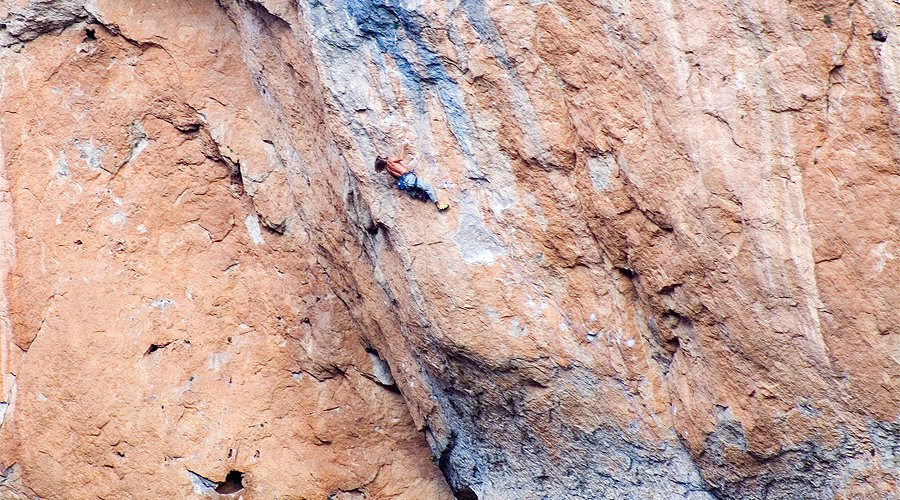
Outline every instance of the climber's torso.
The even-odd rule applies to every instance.
[[[388,159],[386,162],[386,167],[389,173],[395,178],[400,178],[409,171],[401,162],[401,160],[395,158],[393,159]]]

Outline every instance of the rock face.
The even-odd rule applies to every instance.
[[[0,7],[0,157],[5,170],[0,222],[6,295],[0,298],[3,390],[0,411],[0,496],[15,498],[175,498],[235,493],[246,498],[839,498],[894,498],[900,485],[900,293],[900,8],[889,0],[850,2],[677,2],[316,0],[149,2],[15,0]],[[371,166],[376,155],[396,155],[408,143],[410,163],[453,207],[444,213],[404,195]]]
[[[4,50],[2,57],[3,154],[6,173],[4,216],[8,321],[2,337],[5,415],[0,432],[2,469],[9,467],[5,499],[16,489],[46,498],[185,498],[241,488],[245,498],[351,498],[364,490],[370,497],[447,498],[450,492],[394,384],[379,375],[383,363],[335,293],[309,235],[298,220],[286,172],[264,132],[266,105],[242,65],[239,32],[215,3],[173,2],[161,12],[147,5],[110,2],[82,12],[68,28]]]

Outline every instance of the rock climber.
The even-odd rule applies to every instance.
[[[375,161],[375,168],[378,173],[386,169],[397,181],[397,186],[400,190],[405,191],[412,196],[418,198],[422,194],[436,206],[439,211],[443,211],[448,209],[449,205],[438,200],[436,193],[430,185],[415,174],[415,169],[409,169],[402,163],[406,160],[407,148],[407,144],[404,143],[400,157],[391,158],[377,157]]]

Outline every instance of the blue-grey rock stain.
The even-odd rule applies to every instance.
[[[435,90],[444,110],[450,130],[457,141],[464,156],[474,163],[471,140],[473,127],[457,82],[449,73],[437,53],[429,47],[424,35],[428,21],[421,13],[404,6],[402,1],[382,0],[337,0],[326,7],[319,1],[311,5],[328,11],[327,16],[313,16],[313,22],[326,22],[343,14],[354,24],[363,43],[370,42],[382,57],[389,57],[394,63],[399,73],[401,84],[417,113],[421,116],[427,115],[426,93],[430,88]],[[338,44],[324,36],[319,36],[320,41],[338,48],[352,49]],[[385,71],[385,61],[375,57],[375,63],[381,71]],[[405,42],[416,48],[413,53]]]

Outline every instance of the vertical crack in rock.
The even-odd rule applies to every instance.
[[[127,137],[128,151],[125,157],[116,165],[114,169],[107,169],[111,174],[116,174],[120,168],[127,165],[138,158],[144,150],[149,145],[150,140],[140,122],[134,122],[128,128]]]

